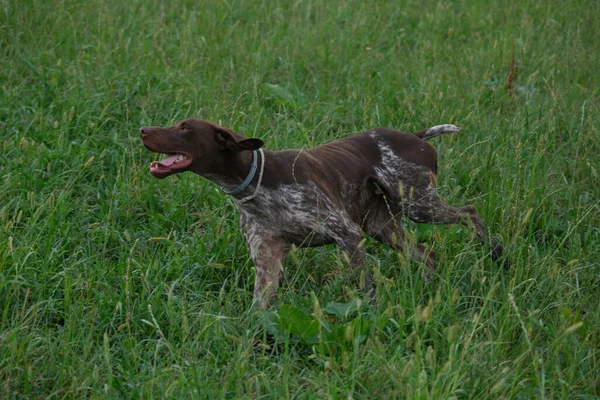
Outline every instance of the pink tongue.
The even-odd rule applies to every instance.
[[[173,164],[179,156],[179,154],[175,154],[159,162],[158,164],[163,166],[167,167]]]

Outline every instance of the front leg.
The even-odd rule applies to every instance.
[[[253,300],[253,307],[263,310],[267,308],[270,300],[276,292],[283,274],[283,265],[288,254],[290,247],[289,243],[279,236],[273,235],[270,229],[257,226],[250,226],[244,235],[250,254],[255,266],[255,282]]]

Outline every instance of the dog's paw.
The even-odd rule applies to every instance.
[[[490,253],[492,260],[501,264],[506,270],[510,269],[510,262],[506,259],[502,259],[504,254],[504,247],[498,239],[493,236],[490,240]]]

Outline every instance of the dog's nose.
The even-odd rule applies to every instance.
[[[147,127],[141,127],[140,130],[140,135],[142,136],[146,135],[149,131]]]

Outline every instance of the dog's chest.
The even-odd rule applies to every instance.
[[[306,240],[310,240],[312,245],[327,243],[333,241],[335,234],[331,227],[333,222],[342,223],[348,219],[343,211],[338,209],[328,197],[313,184],[303,184],[282,185],[275,189],[262,189],[253,201],[246,203],[238,203],[237,207],[240,213],[242,229],[245,235],[282,236],[292,243],[299,245],[307,245]]]

